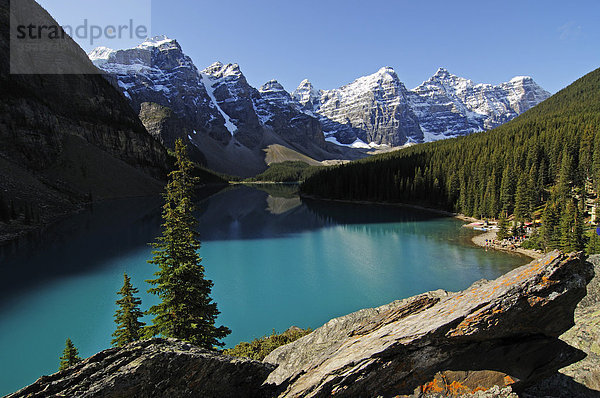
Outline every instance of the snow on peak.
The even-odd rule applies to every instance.
[[[177,44],[176,40],[175,39],[171,39],[164,35],[159,35],[151,38],[147,38],[144,42],[137,46],[137,48],[145,49],[153,47],[160,47],[165,44]]]
[[[534,80],[529,76],[516,76],[511,79],[510,78],[510,82],[518,82],[529,81]]]
[[[109,60],[110,56],[116,52],[116,50],[110,48],[104,47],[97,47],[88,53],[89,58],[94,64],[99,65],[106,63]]]
[[[396,74],[395,70],[391,67],[387,66],[384,66],[378,70],[377,74],[383,75],[384,74],[391,74],[396,75]]]
[[[270,80],[264,84],[259,88],[259,92],[262,92],[260,93],[266,92],[285,91],[284,87],[276,80]]]
[[[221,78],[229,76],[233,76],[238,78],[242,77],[242,73],[238,64],[237,63],[231,64],[224,64],[218,61],[210,65],[210,66],[203,70],[203,72],[212,76],[216,78]]]
[[[314,88],[312,84],[308,79],[304,79],[296,89],[295,91],[291,93],[292,98],[303,106],[309,108],[311,116],[315,105],[319,102],[320,95],[320,91]]]

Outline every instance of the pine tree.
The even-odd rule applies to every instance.
[[[522,221],[528,219],[530,216],[530,195],[528,194],[527,181],[528,176],[522,174],[518,180],[515,197],[515,202],[514,213],[516,220]]]
[[[121,346],[140,339],[142,329],[145,323],[138,320],[143,316],[143,312],[138,308],[141,304],[141,299],[134,296],[140,291],[132,286],[130,278],[124,272],[124,282],[122,287],[117,293],[122,297],[115,302],[119,307],[115,314],[115,322],[117,325],[117,329],[112,335],[114,338],[111,343],[116,346]]]
[[[502,211],[510,215],[513,211],[514,205],[514,180],[513,171],[511,166],[507,164],[504,168],[501,181],[500,192],[500,198],[502,205]]]
[[[600,236],[597,234],[595,228],[589,239],[586,246],[586,253],[589,255],[596,254],[600,254]]]
[[[65,348],[62,355],[60,358],[59,372],[74,365],[82,360],[79,354],[77,349],[68,337],[66,340]]]
[[[192,201],[194,179],[191,175],[192,163],[187,157],[184,143],[179,139],[175,143],[176,169],[169,174],[169,180],[164,197],[162,235],[154,245],[153,258],[149,263],[157,265],[160,269],[154,274],[156,278],[147,282],[154,286],[147,291],[156,295],[162,300],[159,304],[151,307],[148,313],[154,315],[153,325],[147,327],[148,335],[160,335],[182,339],[204,348],[225,345],[218,340],[229,334],[230,330],[224,326],[216,327],[215,320],[219,313],[217,306],[210,296],[213,283],[205,278],[205,271],[198,253],[200,246],[196,230],[197,222],[192,213],[194,209]]]
[[[546,205],[542,217],[542,221],[541,234],[542,242],[546,250],[551,249],[556,249],[560,247],[560,238],[559,227],[558,229],[560,218],[557,203],[551,199]]]
[[[500,219],[499,217],[498,224],[498,228],[499,228],[496,235],[497,239],[502,240],[508,237],[508,233],[507,220],[504,212],[501,212]]]
[[[582,246],[583,228],[581,219],[577,207],[572,201],[568,201],[568,202],[561,218],[560,225],[560,247],[565,253],[581,250]]]

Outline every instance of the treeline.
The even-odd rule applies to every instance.
[[[515,225],[541,217],[543,224],[536,244],[545,249],[560,248],[564,250],[580,249],[584,246],[583,217],[600,187],[600,69],[585,76],[541,104],[508,123],[491,131],[453,139],[424,144],[335,167],[319,170],[302,184],[301,191],[305,194],[335,199],[414,203],[461,213],[479,218],[495,218],[514,216]]]
[[[251,182],[260,181],[283,182],[296,182],[303,181],[323,167],[319,166],[313,166],[301,161],[284,161],[286,162],[272,163],[266,171],[251,178],[249,178],[245,181]]]

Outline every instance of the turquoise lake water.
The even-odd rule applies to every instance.
[[[229,346],[293,326],[317,328],[330,319],[363,308],[377,306],[433,289],[460,290],[482,278],[493,279],[513,268],[528,262],[528,258],[480,249],[469,243],[472,231],[460,227],[463,223],[455,219],[399,207],[302,201],[285,187],[272,187],[262,190],[246,187],[235,187],[219,192],[197,203],[202,246],[200,250],[207,276],[214,281],[213,296],[221,313],[218,321],[231,329],[233,333],[224,340]],[[107,202],[62,221],[40,234],[0,248],[0,396],[12,392],[36,380],[39,376],[56,372],[66,337],[72,339],[84,358],[110,346],[116,295],[123,282],[123,272],[127,272],[141,292],[144,310],[155,303],[155,298],[148,295],[145,280],[151,278],[155,268],[146,262],[152,257],[149,243],[160,234],[160,198],[140,198]]]

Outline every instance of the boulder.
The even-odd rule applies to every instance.
[[[256,361],[231,357],[212,351],[196,347],[188,343],[173,339],[160,339],[156,338],[129,344],[121,348],[113,348],[105,350],[65,370],[49,376],[43,376],[33,384],[7,397],[11,398],[26,397],[30,398],[55,396],[92,398],[97,397],[109,398],[132,397],[190,397],[199,396],[207,398],[238,397],[256,397],[271,396],[270,392],[261,385],[269,373],[273,370],[273,366]]]
[[[265,381],[280,386],[282,396],[290,397],[361,396],[392,396],[428,393],[452,395],[466,394],[488,389],[499,384],[499,388],[509,387],[518,392],[537,381],[553,374],[559,369],[584,358],[584,353],[557,338],[574,325],[573,316],[576,305],[586,295],[586,285],[593,275],[592,265],[579,254],[566,255],[555,251],[542,258],[512,271],[493,281],[480,281],[460,293],[433,292],[396,302],[377,309],[367,310],[332,320],[309,335],[273,351],[264,361],[278,366]]]

